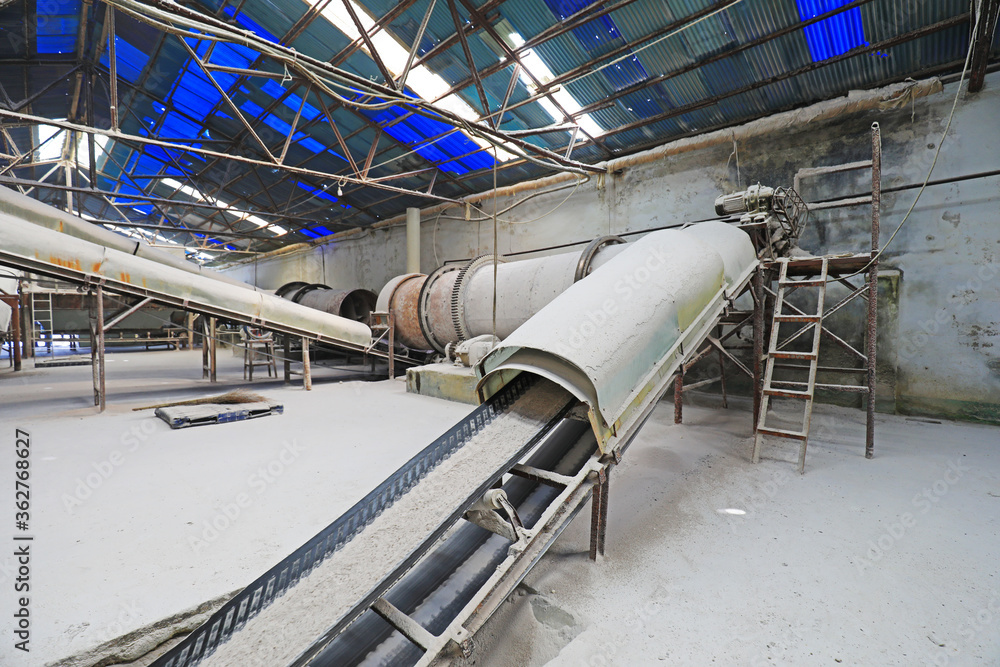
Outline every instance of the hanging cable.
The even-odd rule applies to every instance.
[[[492,308],[492,332],[494,340],[496,340],[497,335],[497,288],[498,266],[498,229],[497,218],[498,200],[496,147],[494,147],[493,184],[493,281]]]
[[[950,130],[962,89],[965,77],[974,48],[977,33],[982,13],[982,0],[978,0],[974,5],[976,18],[971,32],[969,47],[957,85],[956,91],[946,125],[936,148],[932,162],[926,176],[909,208],[887,241],[863,268],[843,278],[847,278],[864,273],[878,260],[893,241],[904,225],[908,220],[930,180],[944,144]]]

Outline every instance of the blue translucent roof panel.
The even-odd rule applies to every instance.
[[[806,27],[805,34],[813,61],[819,62],[847,52],[854,48],[867,44],[864,33],[860,8],[855,7]],[[847,4],[849,0],[796,0],[802,20],[812,18]]]
[[[115,44],[118,75],[132,83],[136,83],[141,73],[145,67],[149,59],[147,55],[120,37],[116,37]],[[100,61],[105,67],[110,67],[109,53],[106,49],[102,54]]]
[[[280,40],[274,34],[267,30],[258,23],[247,16],[245,12],[236,13],[234,7],[224,7],[225,14],[231,17],[235,17],[237,23],[247,30],[264,39],[273,43],[278,43]]]
[[[48,0],[44,3],[39,3],[36,9],[36,49],[39,54],[57,54],[74,52],[79,23],[80,0]]]

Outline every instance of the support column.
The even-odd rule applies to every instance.
[[[184,334],[186,341],[186,348],[193,351],[194,345],[194,332],[193,330],[194,314],[190,312],[186,312],[184,321],[185,325],[185,330]]]
[[[722,406],[724,409],[728,409],[728,404],[725,367],[725,355],[721,349],[718,352],[720,372],[720,379],[722,395]],[[723,329],[722,325],[719,325],[718,330],[718,334],[720,345],[722,344],[723,334]]]
[[[675,378],[674,395],[674,423],[678,424],[682,423],[683,402],[682,396],[683,388],[683,363],[678,370]]]
[[[209,324],[207,320],[203,320],[202,327],[202,341],[201,339],[202,349],[203,379],[208,379],[209,375],[209,363],[208,334]]]
[[[2,300],[12,309],[11,318],[11,329],[12,339],[10,342],[10,348],[13,364],[14,372],[20,371],[22,367],[21,347],[20,298],[16,295],[3,297]]]
[[[389,379],[394,379],[395,375],[395,371],[394,364],[395,360],[394,349],[394,312],[390,310],[388,317],[388,360],[389,368],[388,375]]]
[[[217,380],[217,349],[216,340],[217,322],[216,318],[212,317],[209,320],[209,340],[205,343],[208,345],[210,382],[214,384]]]
[[[406,273],[420,273],[420,208],[406,208],[406,231],[407,253],[407,262]]]
[[[758,426],[762,389],[764,336],[765,307],[764,284],[764,269],[759,264],[754,273],[752,286],[754,299],[753,330],[754,339],[753,344],[753,426],[755,433]]]
[[[303,379],[303,386],[306,391],[310,391],[312,389],[311,366],[310,360],[309,339],[303,337],[302,342]]]
[[[287,334],[283,336],[283,354],[284,358],[283,363],[283,376],[284,384],[291,384],[291,362],[290,358],[291,348],[291,337]]]
[[[598,555],[604,555],[605,549],[608,500],[609,496],[610,468],[598,470],[598,481],[593,488],[592,497],[592,515],[590,549],[590,560],[596,560]]]
[[[880,127],[877,122],[871,126],[872,148],[872,188],[871,203],[872,207],[871,240],[871,259],[868,269],[868,302],[867,325],[867,377],[868,391],[865,457],[871,459],[874,454],[874,430],[876,391],[877,291],[880,219],[881,175],[881,148]]]
[[[22,359],[33,358],[34,354],[33,327],[33,309],[31,303],[31,297],[27,292],[21,292],[21,310],[22,324],[21,328],[22,334]]]
[[[106,407],[105,341],[104,328],[103,287],[98,285],[95,290],[90,292],[92,305],[91,330],[91,348],[92,370],[94,390],[94,404],[99,408],[99,412],[105,411]]]

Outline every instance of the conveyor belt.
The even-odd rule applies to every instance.
[[[393,474],[354,507],[234,597],[197,630],[155,662],[153,667],[189,667],[197,665],[305,664],[335,636],[359,616],[418,560],[459,517],[513,464],[539,443],[575,402],[565,391],[546,381],[526,376],[514,380],[498,395],[475,410]],[[356,560],[368,541],[376,544],[376,556],[385,565],[373,579],[369,571],[351,585],[362,586],[361,594],[350,598],[350,605],[332,609],[322,618],[306,615],[319,629],[301,646],[302,632],[285,642],[279,637],[260,637],[260,633],[270,627],[281,627],[284,621],[271,622],[271,616],[282,619],[315,603],[315,595],[325,595],[320,579],[330,584],[329,573],[338,570],[340,562]],[[405,543],[384,539],[397,526],[416,521],[431,528],[416,531],[417,539]],[[451,499],[449,506],[427,507],[419,502],[428,490]],[[450,476],[435,468],[461,450],[446,467],[461,466]],[[261,649],[284,645],[279,659]],[[355,541],[360,532],[371,526],[364,540]]]
[[[385,594],[384,598],[434,635],[442,634],[511,553],[511,542],[470,522],[462,522],[439,542],[432,551]],[[346,667],[356,665],[390,665],[401,667],[416,664],[426,653],[395,630],[373,611],[368,611],[334,640],[310,663],[310,667]],[[596,443],[588,423],[566,417],[560,423],[525,463],[529,466],[571,476],[581,469],[596,450]],[[510,476],[502,486],[527,529],[536,526],[544,511],[560,495],[557,488],[517,476]]]

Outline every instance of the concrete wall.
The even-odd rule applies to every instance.
[[[881,288],[885,300],[880,345],[880,404],[883,409],[1000,422],[1000,243],[1000,177],[994,176],[928,187],[906,224],[883,256]],[[804,127],[792,125],[738,142],[739,182],[732,143],[674,155],[530,200],[503,215],[498,230],[500,252],[511,253],[588,240],[598,235],[623,233],[712,217],[715,196],[754,183],[791,186],[797,169],[870,159],[870,125],[879,121],[883,138],[883,188],[924,181],[949,114],[957,86],[952,82],[942,92],[908,102],[905,96],[882,109],[846,114]],[[233,276],[269,289],[292,280],[322,281],[334,287],[362,287],[378,291],[387,280],[405,270],[405,229],[396,225],[284,256],[268,258],[228,269]],[[983,91],[974,95],[962,93],[952,127],[931,178],[946,179],[1000,168],[1000,73],[989,74]],[[492,250],[492,222],[465,221],[464,210],[457,208],[425,216],[422,231],[422,269],[427,272],[445,260],[475,256]],[[868,206],[814,212],[800,244],[814,254],[863,251],[870,247]],[[801,192],[808,201],[867,192],[871,184],[868,171],[804,179]],[[883,196],[882,239],[886,241],[912,203],[916,189]],[[860,324],[845,318],[837,325],[856,335]],[[528,193],[499,198],[500,210]],[[492,199],[481,206],[492,212]]]

